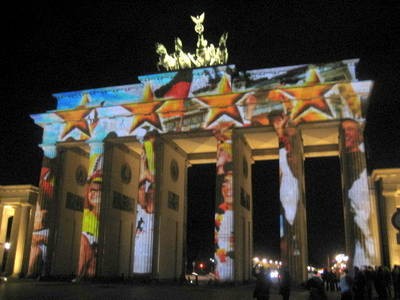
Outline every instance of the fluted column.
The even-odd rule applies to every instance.
[[[136,221],[136,229],[134,239],[133,268],[133,272],[139,274],[148,274],[152,272],[154,233],[154,211],[156,184],[155,180],[156,172],[155,151],[156,135],[152,132],[148,132],[142,137],[138,138],[142,145],[142,149],[140,161],[140,173]]]
[[[31,245],[29,260],[28,271],[27,275],[35,277],[39,275],[48,275],[50,271],[50,260],[51,256],[48,252],[49,241],[51,236],[54,235],[54,219],[56,204],[55,194],[57,163],[57,150],[56,145],[43,145],[42,147],[44,154],[40,175],[39,186],[39,193],[36,205],[35,211]]]
[[[279,139],[279,156],[280,178],[280,200],[281,204],[280,227],[281,249],[281,257],[284,267],[288,268],[293,280],[299,283],[307,279],[307,263],[308,259],[306,209],[304,186],[304,169],[303,146],[301,136],[298,128],[290,124],[289,120],[287,116],[278,116],[273,119],[273,124]]]
[[[346,119],[341,122],[340,131],[340,157],[342,173],[343,202],[344,212],[346,248],[346,253],[349,257],[349,267],[357,266],[361,267],[365,265],[374,265],[376,260],[376,247],[375,242],[372,236],[371,225],[371,200],[369,194],[368,178],[367,174],[365,152],[364,148],[362,124],[355,120],[351,119]]]
[[[79,261],[77,273],[79,277],[92,277],[96,276],[96,269],[99,252],[99,236],[102,194],[103,172],[104,152],[104,144],[99,142],[100,143],[89,143],[90,149],[89,166],[87,183],[83,214]]]
[[[234,281],[234,196],[233,181],[232,144],[232,130],[221,126],[213,132],[217,140],[216,185],[215,225],[215,234],[214,238],[215,246],[215,274],[217,279],[221,281]]]
[[[18,223],[18,230],[16,238],[16,244],[15,257],[13,269],[13,273],[14,275],[18,275],[21,273],[22,269],[23,257],[24,255],[26,236],[28,226],[29,218],[29,213],[30,207],[26,205],[22,205],[22,206],[18,208],[20,212]]]

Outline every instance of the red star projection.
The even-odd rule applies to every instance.
[[[156,111],[162,104],[162,102],[158,102],[152,101],[153,102],[139,103],[123,105],[121,106],[123,107],[132,113],[133,117],[133,121],[131,125],[130,132],[132,132],[141,125],[147,122],[162,131],[160,119]]]
[[[90,128],[88,122],[85,118],[88,114],[89,115],[92,109],[76,109],[78,110],[66,111],[61,111],[55,112],[55,114],[62,118],[65,122],[66,123],[64,127],[63,131],[61,135],[61,138],[63,138],[76,128],[77,129],[79,130],[88,137],[92,136],[91,135],[90,132]]]
[[[221,96],[220,95],[214,96],[209,96],[197,97],[198,100],[209,106],[209,111],[208,116],[206,122],[206,127],[207,127],[214,122],[224,115],[228,116],[242,124],[243,122],[240,113],[236,105],[235,105],[237,101],[241,98],[242,94],[229,94]]]

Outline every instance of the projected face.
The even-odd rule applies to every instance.
[[[101,188],[101,184],[99,183],[93,182],[89,184],[88,193],[88,201],[90,205],[95,207],[99,205],[101,197],[100,198]]]
[[[356,152],[360,151],[359,146],[359,144],[363,141],[361,132],[359,124],[355,121],[349,120],[342,122],[342,129],[344,133],[345,143],[345,147],[347,152]]]
[[[147,180],[143,180],[139,185],[138,198],[138,203],[141,207],[143,209],[148,213],[153,213],[154,211],[154,203],[153,199],[154,195],[154,190],[151,182]]]
[[[228,172],[225,176],[221,188],[221,190],[224,202],[229,205],[232,205],[232,182],[233,177],[232,176],[232,172]]]

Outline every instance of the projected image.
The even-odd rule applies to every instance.
[[[51,158],[45,157],[41,171],[39,184],[40,190],[39,198],[36,203],[36,207],[33,227],[32,238],[29,261],[28,271],[27,276],[35,277],[42,274],[47,255],[47,248],[49,232],[48,221],[47,223],[48,213],[47,207],[50,201],[52,201],[54,196],[54,173],[51,167],[54,163]]]
[[[368,178],[365,161],[363,137],[361,126],[356,120],[348,119],[341,122],[343,153],[343,166],[347,174],[344,185],[347,197],[348,205],[350,210],[351,216],[354,235],[353,261],[353,265],[360,267],[374,264],[375,250],[374,239],[373,241],[370,225],[371,208],[369,196]]]
[[[44,128],[42,144],[47,145],[56,145],[61,142],[83,141],[90,145],[104,140],[111,136],[116,138],[129,137],[135,138],[141,142],[142,147],[136,222],[135,227],[132,269],[136,273],[152,273],[155,181],[155,137],[162,134],[208,131],[213,133],[217,141],[217,198],[215,218],[215,241],[216,275],[219,280],[233,280],[234,250],[232,184],[232,129],[237,128],[267,126],[273,127],[279,139],[280,193],[284,229],[286,236],[297,223],[298,206],[302,205],[302,160],[297,152],[293,151],[298,145],[297,127],[305,123],[361,119],[363,115],[362,107],[372,88],[372,81],[357,81],[355,74],[355,60],[316,65],[302,65],[240,72],[236,72],[234,66],[219,66],[140,76],[140,84],[129,85],[55,94],[58,109],[41,114],[32,115],[35,123]],[[351,134],[347,123],[343,123],[345,150],[345,167],[354,168],[347,171],[353,177],[346,179],[349,206],[354,215],[353,222],[359,233],[354,248],[356,263],[367,264],[374,251],[369,224],[370,208],[366,195],[367,179],[364,159],[359,158],[364,150],[361,136]],[[85,202],[78,276],[95,276],[101,194],[103,157],[100,152],[91,151],[87,198]],[[45,259],[48,227],[38,225],[46,219],[46,201],[39,201],[37,219],[32,246],[30,268],[32,274]],[[47,178],[40,183],[44,186]]]
[[[215,221],[215,234],[214,238],[215,244],[215,256],[216,262],[215,275],[218,280],[233,280],[234,262],[234,233],[233,220],[234,216],[233,209],[233,184],[232,186],[233,176],[232,149],[231,131],[230,128],[231,124],[221,124],[214,130],[214,134],[217,139],[217,161],[216,165],[217,169],[216,202]]]
[[[140,173],[138,197],[136,221],[137,219],[136,230],[134,240],[135,248],[134,246],[133,273],[151,273],[152,264],[153,246],[154,218],[154,205],[155,183],[155,155],[154,151],[156,136],[156,132],[143,130],[139,132],[141,134],[138,138],[142,145],[142,150],[140,162]]]
[[[296,217],[297,209],[300,198],[300,190],[299,181],[296,175],[297,165],[298,161],[294,152],[293,138],[297,133],[297,129],[292,125],[288,114],[278,113],[269,115],[272,124],[279,139],[279,156],[280,178],[280,199],[286,221],[292,226]]]
[[[372,82],[345,82],[350,78],[354,78],[354,66],[345,62],[341,62],[317,66],[309,65],[250,71],[247,76],[235,77],[230,66],[179,71],[163,74],[148,75],[139,77],[144,84],[138,85],[114,87],[56,94],[59,110],[32,116],[36,123],[45,128],[43,139],[43,143],[50,144],[65,140],[88,141],[94,140],[101,141],[111,133],[121,136],[136,136],[136,129],[151,128],[159,133],[176,132],[184,132],[196,130],[210,130],[221,122],[233,122],[235,127],[262,126],[270,126],[270,114],[275,111],[287,112],[292,124],[297,125],[304,123],[334,120],[345,118],[359,118],[362,114],[362,99],[370,93]],[[242,82],[237,91],[232,83]],[[337,82],[337,78],[343,78],[341,82]]]
[[[89,174],[86,189],[86,193],[84,205],[82,224],[82,229],[80,247],[80,252],[78,270],[78,277],[92,277],[96,275],[96,266],[98,246],[99,223],[103,175],[103,155],[99,153],[92,153],[90,157],[89,166],[90,173]]]

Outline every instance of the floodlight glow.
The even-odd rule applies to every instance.
[[[9,250],[11,246],[11,243],[7,242],[4,244],[4,248],[7,250]]]

